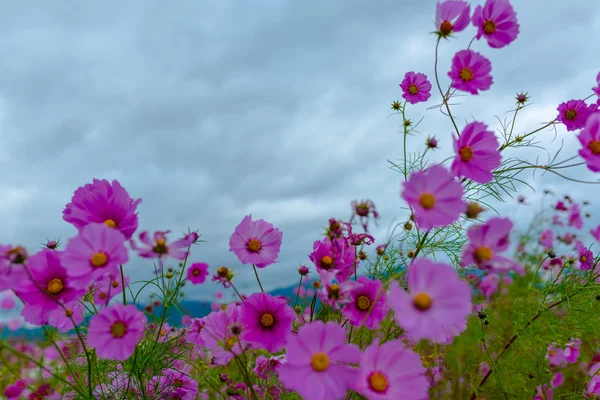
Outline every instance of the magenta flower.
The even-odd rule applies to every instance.
[[[146,318],[134,305],[115,304],[111,306],[103,309],[93,316],[89,322],[87,340],[90,346],[94,347],[98,356],[104,358],[122,361],[127,360],[134,350],[137,343],[144,335]]]
[[[480,91],[489,89],[493,83],[493,79],[490,73],[492,69],[490,61],[479,53],[469,50],[463,50],[456,53],[452,61],[452,66],[451,70],[448,74],[452,81],[452,87],[456,89],[468,92],[475,95]]]
[[[559,113],[557,117],[557,120],[563,123],[568,131],[578,130],[585,127],[588,119],[598,108],[597,104],[586,105],[585,100],[570,100],[560,104],[557,109]]]
[[[564,354],[564,350],[557,346],[555,342],[549,345],[546,356],[545,358],[549,360],[549,364],[552,366],[560,366],[566,364],[566,359]]]
[[[509,219],[505,218],[492,218],[484,224],[472,225],[467,231],[467,235],[469,242],[463,247],[463,251],[461,265],[464,267],[474,264],[480,269],[489,270],[501,273],[514,270],[520,273],[524,273],[523,268],[519,263],[507,257],[500,255],[500,253],[507,251],[510,243],[509,238],[513,225]]]
[[[204,263],[193,263],[188,270],[187,277],[190,282],[195,285],[204,283],[208,274],[209,276],[208,269],[208,264]]]
[[[196,380],[187,374],[168,368],[162,372],[162,375],[154,382],[156,382],[154,394],[155,398],[187,400],[195,400],[198,392],[198,384]],[[176,397],[172,395],[176,393]]]
[[[129,242],[133,250],[137,251],[141,257],[148,258],[159,258],[169,256],[177,260],[184,260],[188,255],[188,249],[193,243],[193,238],[189,234],[184,238],[177,240],[172,243],[168,243],[166,235],[172,231],[169,230],[165,231],[156,231],[152,240],[146,230],[139,235],[139,239],[146,248],[142,248],[138,247],[134,240],[130,240]]]
[[[242,327],[239,321],[240,315],[241,307],[235,304],[229,304],[225,310],[220,310],[217,312],[213,312],[204,318],[205,324],[200,334],[200,338],[205,342],[205,347],[210,350],[214,358],[213,363],[219,365],[225,365],[236,355],[240,354],[251,346],[244,341],[240,341],[238,337],[241,332]]]
[[[577,338],[571,338],[571,340],[567,343],[564,351],[564,355],[567,362],[572,363],[576,363],[580,355],[581,339]]]
[[[43,249],[28,259],[28,268],[34,281],[30,279],[25,280],[16,291],[25,304],[21,314],[27,322],[37,325],[42,325],[48,322],[48,312],[60,307],[56,301],[65,304],[77,299],[85,293],[85,286],[80,283],[73,280],[67,273],[67,271],[61,263],[61,252],[47,249]]]
[[[564,377],[562,373],[558,372],[552,377],[551,382],[552,389],[553,388],[557,388],[561,386],[564,382]]]
[[[136,212],[137,206],[141,203],[141,199],[133,200],[119,182],[114,179],[111,184],[106,180],[102,180],[94,179],[92,184],[87,184],[77,189],[72,198],[71,203],[67,204],[63,214],[63,219],[72,224],[79,230],[89,223],[104,223],[109,227],[120,231],[127,239],[131,238],[138,227],[138,216]]]
[[[204,341],[201,336],[202,331],[206,323],[204,318],[193,318],[190,324],[187,329],[186,340],[190,343],[196,344],[196,345],[204,347],[206,345]]]
[[[487,41],[489,46],[493,48],[501,48],[506,46],[515,40],[519,33],[519,25],[516,17],[516,13],[508,0],[487,0],[484,6],[478,5],[473,14],[472,22],[474,26],[478,28],[477,39],[479,39],[483,36]]]
[[[370,345],[361,356],[359,373],[353,389],[367,398],[373,400],[417,399],[421,400],[428,399],[429,382],[426,376],[426,370],[422,365],[420,356],[407,348],[400,340],[387,342],[380,346],[375,342]]]
[[[287,351],[287,362],[279,368],[279,378],[282,384],[287,388],[295,391],[304,398],[314,400],[328,400],[341,398],[354,383],[359,371],[347,364],[359,364],[361,356],[361,352],[355,345],[346,343],[346,333],[345,329],[334,323],[325,324],[319,320],[300,327],[298,334],[289,336]]]
[[[600,105],[600,73],[599,71],[596,78],[597,86],[592,88],[593,92],[598,96],[597,104]]]
[[[268,358],[262,355],[256,359],[255,367],[253,371],[257,374],[257,376],[264,380],[268,380],[270,375],[276,373],[281,365],[282,365],[286,362],[285,355],[275,356]]]
[[[242,264],[253,264],[258,268],[263,268],[276,262],[279,254],[283,236],[282,232],[271,224],[261,219],[253,222],[251,215],[247,215],[236,228],[230,239],[230,251],[236,255]]]
[[[364,320],[364,326],[370,329],[376,329],[387,314],[389,310],[389,305],[387,302],[387,296],[384,292],[375,303],[375,301],[379,293],[383,286],[382,282],[378,280],[372,280],[366,277],[362,276],[357,279],[358,284],[353,287],[350,291],[350,301],[346,304],[342,310],[343,315],[349,320],[350,324],[357,326],[362,326]],[[371,309],[368,319],[364,319]]]
[[[466,209],[466,204],[462,198],[464,191],[462,185],[455,180],[454,176],[445,169],[437,164],[424,171],[413,172],[409,177],[402,192],[402,196],[413,210],[415,221],[419,228],[424,230],[428,230],[434,227],[441,227],[453,223]]]
[[[339,274],[334,270],[323,270],[319,272],[320,284],[317,293],[317,295],[320,301],[328,306],[337,310],[346,304],[352,301],[351,294],[354,287],[358,285],[357,282],[350,280],[341,281],[338,277]]]
[[[462,31],[467,27],[470,21],[470,5],[464,1],[460,0],[448,0],[441,3],[437,1],[436,12],[436,26],[438,34],[442,37],[447,37],[453,33]]]
[[[125,244],[125,237],[120,231],[109,228],[105,225],[100,223],[90,223],[82,228],[77,237],[70,239],[61,257],[62,264],[67,268],[69,276],[86,284],[95,279],[107,274],[113,277],[120,276],[119,265],[125,264],[128,260],[128,254]]]
[[[581,242],[578,242],[577,250],[579,254],[579,266],[580,270],[584,271],[591,270],[594,264],[594,256],[592,252],[581,244]]]
[[[479,183],[490,183],[493,179],[493,175],[492,171],[500,165],[502,158],[498,150],[499,144],[494,132],[487,130],[487,125],[480,122],[470,122],[464,129],[458,139],[453,137],[454,145],[456,156],[451,166],[451,172],[458,176],[463,176]]]
[[[399,85],[402,89],[403,93],[402,97],[411,104],[415,104],[427,101],[431,96],[431,90],[432,86],[424,73],[416,73],[411,71],[406,73],[402,83]]]
[[[408,267],[407,292],[394,280],[390,285],[389,302],[395,314],[395,320],[405,331],[408,338],[415,340],[426,338],[435,342],[448,343],[456,336],[466,329],[467,318],[472,309],[471,300],[471,287],[461,279],[453,268],[446,264],[433,262],[426,259],[417,259]]]
[[[296,313],[287,305],[287,301],[283,299],[274,297],[266,293],[256,293],[247,298],[242,304],[239,321],[242,325],[242,339],[254,345],[265,349],[271,353],[276,353],[283,349],[285,345],[292,328],[292,323]]]
[[[597,227],[591,230],[590,231],[591,235],[598,241],[600,241],[600,225],[597,226]]]
[[[584,127],[578,135],[577,137],[583,147],[583,148],[579,150],[579,154],[586,162],[588,168],[594,172],[600,172],[600,113],[595,113],[589,117]]]
[[[573,204],[570,209],[568,217],[568,226],[573,227],[577,229],[581,229],[583,226],[583,221],[581,215],[579,206],[577,204]],[[567,235],[566,233],[565,236]]]
[[[548,384],[544,384],[542,385],[538,385],[536,388],[536,395],[534,396],[534,400],[553,400],[553,391],[549,385]]]
[[[23,247],[19,246],[14,247],[10,245],[0,245],[0,291],[8,290],[12,288],[17,284],[28,278],[28,276],[24,267],[23,264],[27,258],[27,252]]]
[[[119,276],[102,275],[93,282],[89,289],[92,294],[93,292],[94,304],[98,307],[104,307],[108,305],[109,301],[117,295],[122,293],[123,288],[122,287],[121,277]],[[129,277],[124,275],[125,287],[129,287]]]
[[[64,305],[65,309],[61,307],[53,310],[48,313],[48,324],[58,329],[59,332],[67,332],[75,328],[74,327],[73,320],[77,326],[83,321],[84,311],[84,307],[76,300]]]
[[[494,273],[490,273],[483,278],[479,284],[479,288],[481,292],[486,298],[488,302],[491,300],[491,297],[498,289],[500,281],[500,276]]]
[[[543,246],[544,250],[548,250],[552,248],[553,246],[554,234],[552,230],[550,229],[545,229],[540,235],[540,244]]]
[[[308,256],[314,264],[318,272],[325,271],[335,271],[339,280],[344,282],[354,271],[355,261],[358,269],[359,260],[355,258],[355,250],[347,241],[342,238],[337,238],[332,241],[328,236],[322,240],[313,242],[313,252]]]

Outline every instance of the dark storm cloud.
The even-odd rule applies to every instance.
[[[34,250],[40,241],[57,236],[70,238],[76,231],[61,219],[62,210],[76,188],[96,178],[118,179],[135,199],[141,196],[140,227],[145,230],[172,229],[175,236],[190,227],[201,231],[208,242],[198,246],[192,260],[204,260],[214,268],[224,264],[236,269],[240,287],[254,288],[252,269],[241,266],[227,248],[230,234],[246,213],[271,222],[285,233],[279,263],[260,273],[267,288],[295,283],[297,265],[310,261],[306,258],[330,217],[348,219],[351,199],[373,198],[383,217],[375,234],[382,243],[393,219],[405,218],[399,198],[400,175],[390,170],[387,161],[402,158],[398,118],[388,118],[390,102],[401,96],[398,85],[406,71],[424,71],[433,82],[433,24],[436,2],[371,2],[345,1],[185,2],[170,6],[160,2],[88,3],[56,2],[44,9],[10,2],[0,20],[0,123],[0,167],[5,173],[1,181],[0,217],[4,223],[0,242],[24,243]],[[503,50],[489,49],[483,40],[472,47],[492,60],[495,83],[491,90],[476,98],[463,97],[455,111],[458,122],[475,118],[497,127],[494,114],[501,116],[512,107],[516,91],[529,91],[536,103],[517,127],[525,132],[554,117],[557,104],[568,98],[585,98],[594,82],[598,57],[585,42],[599,28],[599,8],[592,0],[578,4],[513,1],[522,26],[518,40]],[[451,153],[451,123],[436,110],[425,111],[426,105],[410,108],[410,118],[416,121],[426,115],[419,136],[409,139],[412,146],[422,148],[426,135],[436,135],[444,148],[432,156],[439,162]],[[453,53],[466,47],[474,29],[441,45],[439,69],[443,88],[448,84],[447,73]],[[134,280],[149,276],[152,264],[135,259],[126,267]],[[209,283],[188,295],[205,298],[219,288]],[[570,190],[570,184],[550,178],[543,182]],[[428,106],[440,101],[435,86]],[[575,152],[576,142],[570,140],[571,153]]]

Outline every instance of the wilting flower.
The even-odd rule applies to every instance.
[[[258,268],[263,268],[276,262],[280,249],[282,241],[282,232],[271,224],[261,219],[253,222],[251,215],[247,215],[236,228],[230,239],[230,251],[236,255],[242,264],[254,264]]]
[[[560,104],[557,109],[559,113],[557,117],[557,120],[563,123],[568,131],[571,131],[583,128],[590,117],[598,108],[597,104],[586,105],[585,100],[570,100]]]
[[[451,167],[451,171],[458,176],[463,176],[479,183],[488,183],[493,180],[493,175],[492,171],[500,165],[502,158],[498,149],[498,141],[493,131],[487,130],[487,125],[475,121],[468,124],[458,138],[453,138],[456,155]]]
[[[369,346],[361,356],[359,373],[353,388],[368,399],[381,400],[408,399],[428,399],[429,382],[425,374],[426,370],[422,365],[420,356],[407,348],[401,341],[397,340],[384,343],[379,347],[376,341]]]
[[[332,243],[331,238],[327,237],[322,240],[313,242],[313,251],[309,256],[310,260],[314,263],[318,273],[324,270],[336,271],[338,280],[344,281],[353,273],[355,262],[358,269],[359,260],[355,258],[355,250],[344,238],[334,239]]]
[[[149,234],[146,230],[139,235],[140,242],[148,248],[142,248],[138,247],[134,240],[130,240],[129,242],[133,250],[137,251],[141,257],[148,258],[159,258],[169,256],[177,260],[184,260],[188,254],[187,248],[193,244],[193,237],[188,235],[181,239],[177,240],[172,243],[168,243],[166,235],[172,232],[168,230],[166,231],[156,231],[152,240]]]
[[[352,224],[354,217],[356,216],[358,217],[363,228],[367,233],[368,229],[369,216],[372,215],[375,221],[379,218],[379,214],[376,210],[375,205],[371,200],[364,200],[360,202],[352,201],[351,205],[353,209],[353,214],[348,224]]]
[[[544,248],[546,250],[550,250],[553,246],[554,234],[552,230],[550,229],[545,229],[540,235],[540,243]]]
[[[133,305],[115,304],[101,310],[90,319],[87,340],[90,346],[94,347],[99,357],[123,361],[127,359],[133,352],[137,343],[144,335],[146,316]]]
[[[25,320],[33,324],[40,325],[47,323],[48,317],[48,312],[60,307],[57,302],[63,303],[68,303],[82,296],[85,292],[85,287],[80,283],[73,280],[67,273],[67,271],[61,263],[61,253],[54,250],[44,249],[29,258],[28,262],[28,266],[32,279],[26,279],[16,291],[25,304],[25,306],[21,313]]]
[[[402,97],[411,104],[415,104],[427,101],[431,96],[431,90],[432,86],[424,73],[416,73],[411,71],[406,73],[402,82],[399,86],[402,88],[403,93]]]
[[[579,152],[580,156],[585,160],[588,168],[594,172],[600,172],[600,113],[595,113],[589,117],[584,127],[577,137],[583,147]]]
[[[472,22],[474,26],[478,28],[477,39],[479,39],[483,36],[487,41],[489,46],[493,48],[501,48],[506,46],[516,39],[519,33],[519,25],[516,17],[516,13],[508,0],[487,0],[484,6],[478,5],[473,14]]]
[[[394,280],[390,285],[390,294],[388,300],[395,314],[395,320],[405,331],[408,338],[415,340],[427,338],[435,342],[448,343],[452,341],[453,337],[465,330],[467,317],[471,312],[471,287],[459,277],[456,271],[447,264],[433,262],[426,259],[414,260],[408,268],[407,284],[408,288],[408,293]]]
[[[188,270],[187,277],[190,282],[195,285],[197,284],[201,284],[205,282],[207,276],[209,275],[208,270],[208,264],[199,262],[200,263],[194,263],[190,266]]]
[[[362,352],[355,345],[346,343],[346,333],[345,329],[334,323],[325,324],[318,320],[300,327],[298,334],[289,336],[287,350],[287,362],[279,368],[279,377],[282,384],[287,388],[295,391],[304,398],[314,400],[327,400],[341,398],[356,380],[359,370],[347,364],[359,364]]]
[[[287,304],[286,300],[274,297],[266,293],[255,293],[249,297],[242,303],[239,321],[243,326],[241,338],[250,343],[265,349],[271,353],[276,353],[283,349],[287,341],[288,335],[290,334],[295,313]]]
[[[120,275],[119,265],[125,264],[128,260],[128,254],[127,249],[124,244],[126,238],[120,231],[109,228],[106,225],[98,223],[90,223],[82,228],[76,237],[71,239],[62,255],[61,259],[63,266],[67,269],[68,273],[73,279],[80,280],[87,284],[92,280],[106,274],[115,277]]]
[[[493,82],[493,78],[490,74],[492,68],[490,61],[479,53],[469,50],[463,50],[456,53],[452,61],[452,67],[448,75],[452,80],[452,87],[456,89],[468,92],[475,95],[480,91],[486,90],[490,88]]]
[[[523,273],[523,267],[515,261],[507,257],[500,255],[500,253],[507,251],[510,243],[509,238],[513,225],[509,219],[505,218],[492,218],[484,224],[472,225],[467,231],[469,242],[464,246],[461,264],[464,267],[474,264],[483,269],[490,270],[502,273],[511,270]]]
[[[372,280],[366,277],[362,276],[357,279],[358,284],[353,287],[350,291],[350,301],[346,304],[342,310],[343,315],[348,319],[350,324],[357,326],[363,325],[369,329],[376,329],[387,314],[389,310],[389,306],[387,302],[387,296],[384,291],[376,302],[375,301],[383,286],[382,282],[378,280]]]
[[[436,8],[436,26],[438,34],[442,37],[447,37],[453,33],[462,31],[467,27],[470,21],[470,5],[464,1],[460,0],[448,0],[441,3],[438,0]]]
[[[402,192],[402,196],[414,211],[415,221],[420,229],[428,230],[434,227],[439,227],[448,225],[455,221],[465,209],[467,204],[461,199],[464,192],[463,188],[447,170],[437,164],[426,170],[414,172],[409,176]]]
[[[138,216],[136,212],[137,206],[141,203],[141,199],[133,200],[119,182],[114,179],[111,184],[106,180],[102,180],[94,179],[92,184],[87,184],[77,189],[72,198],[71,203],[67,204],[63,214],[63,219],[72,224],[78,229],[82,229],[86,225],[90,223],[103,223],[107,226],[120,231],[127,239],[131,238],[138,227]]]

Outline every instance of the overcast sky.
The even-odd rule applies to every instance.
[[[45,239],[73,237],[76,229],[62,220],[62,212],[76,188],[99,178],[119,180],[133,198],[140,198],[140,230],[172,230],[176,236],[189,227],[200,231],[208,242],[196,247],[191,260],[208,262],[212,271],[224,264],[235,270],[239,287],[257,290],[251,266],[242,266],[228,248],[230,234],[246,214],[269,221],[283,232],[283,243],[278,263],[260,271],[266,289],[297,283],[297,266],[310,262],[307,257],[330,217],[348,219],[352,199],[372,198],[382,217],[374,236],[382,244],[393,221],[406,219],[400,195],[401,174],[390,169],[387,160],[398,161],[402,158],[401,119],[390,116],[390,102],[402,98],[399,84],[407,71],[424,72],[433,83],[435,1],[318,1],[188,1],[171,3],[158,1],[98,2],[55,1],[43,8],[30,2],[4,1],[0,18],[0,125],[0,243],[25,244],[33,254]],[[463,96],[453,110],[461,126],[474,119],[485,122],[495,129],[513,107],[516,92],[528,91],[533,103],[516,123],[516,132],[525,133],[556,117],[559,102],[589,96],[600,66],[600,55],[593,44],[600,28],[600,4],[596,1],[512,0],[522,29],[517,40],[504,49],[491,49],[483,39],[471,47],[491,59],[494,85],[479,96]],[[426,116],[410,145],[421,150],[427,135],[436,135],[442,148],[431,156],[440,161],[450,154],[452,125],[438,110],[425,110],[441,101],[435,87],[429,103],[408,108],[408,115],[414,122]],[[526,174],[538,192],[523,187],[523,193],[535,204],[544,188],[568,193],[580,200],[600,197],[600,185],[576,185],[554,177]],[[450,84],[447,75],[454,52],[465,49],[476,31],[472,26],[441,46],[439,66],[443,88]],[[551,130],[537,136],[551,153],[564,141],[564,158],[577,153],[575,133],[559,128],[556,141]],[[125,267],[134,280],[151,277],[152,263],[136,259]],[[186,296],[206,300],[222,288],[211,282],[187,290]],[[510,199],[501,210],[525,227],[530,210],[515,210],[516,201]],[[584,168],[569,173],[581,179],[598,179]],[[549,155],[539,149],[540,163],[546,163]],[[533,153],[512,153],[532,160]]]

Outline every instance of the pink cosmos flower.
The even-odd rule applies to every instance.
[[[9,291],[6,291],[0,302],[0,309],[6,310],[10,310],[14,308],[16,304],[14,297],[13,292]]]
[[[279,378],[282,384],[287,388],[295,391],[304,398],[314,400],[340,399],[356,380],[359,371],[347,364],[359,364],[361,356],[361,352],[355,345],[346,343],[346,330],[333,322],[325,324],[318,320],[300,327],[298,334],[289,336],[287,351],[287,362],[279,368]]]
[[[337,238],[332,241],[327,236],[324,240],[313,242],[313,251],[309,256],[310,260],[315,264],[317,272],[326,271],[334,271],[337,275],[337,279],[344,281],[353,273],[355,261],[358,269],[359,260],[355,258],[355,250],[347,241],[342,238]]]
[[[483,36],[487,41],[489,46],[493,48],[501,48],[506,46],[515,40],[519,33],[519,25],[516,17],[516,13],[508,0],[487,0],[484,6],[478,5],[473,14],[472,22],[474,26],[478,28],[477,39],[479,39]]]
[[[483,295],[486,296],[488,302],[490,301],[493,294],[498,291],[500,280],[500,276],[494,273],[490,273],[483,278],[480,283],[479,288]]]
[[[441,3],[437,1],[436,12],[436,28],[440,36],[447,37],[453,33],[462,31],[467,27],[470,21],[470,5],[464,1],[460,0],[448,0]]]
[[[588,381],[586,388],[587,394],[592,395],[600,395],[600,363],[596,362],[597,363],[592,364],[587,374],[591,377]]]
[[[22,324],[21,320],[17,317],[18,318],[13,318],[8,322],[7,326],[10,331],[15,332],[22,326]],[[41,325],[43,324],[38,324]]]
[[[208,269],[208,264],[204,263],[195,263],[190,266],[188,270],[187,277],[190,282],[195,285],[204,283],[208,274],[209,276]]]
[[[319,272],[320,281],[320,285],[317,292],[317,296],[322,303],[337,310],[346,304],[352,301],[351,294],[352,294],[352,290],[358,283],[351,280],[347,280],[343,281],[338,278],[338,273],[333,270],[323,270]]]
[[[557,346],[555,342],[549,345],[546,356],[545,358],[549,360],[549,365],[554,366],[560,366],[566,364],[566,359],[564,354],[564,350]]]
[[[75,328],[73,322],[78,325],[83,321],[84,311],[84,307],[77,300],[65,304],[65,309],[61,308],[56,308],[48,313],[48,324],[58,329],[59,332],[67,332]]]
[[[600,172],[600,113],[595,113],[589,117],[584,127],[578,135],[577,137],[583,148],[579,150],[579,154],[586,162],[588,168],[594,172]]]
[[[67,204],[63,214],[63,219],[72,224],[78,229],[82,229],[86,225],[93,222],[106,224],[109,227],[120,231],[127,239],[131,238],[138,227],[138,216],[136,212],[137,206],[141,203],[141,199],[133,200],[119,182],[114,179],[111,184],[106,180],[102,180],[94,179],[92,184],[87,184],[77,189],[72,198],[71,203]]]
[[[93,293],[94,303],[97,307],[103,307],[107,306],[111,299],[123,292],[122,284],[120,276],[103,275],[96,279],[89,288],[89,292]],[[125,287],[129,287],[129,277],[124,275]]]
[[[425,230],[450,224],[457,220],[461,213],[466,210],[466,204],[462,198],[464,191],[462,185],[455,180],[454,176],[445,169],[437,164],[424,171],[413,172],[408,178],[408,180],[404,185],[402,196],[413,210],[415,221],[419,228]]]
[[[558,211],[567,211],[568,209],[562,201],[558,201],[555,206],[555,209]]]
[[[568,217],[568,226],[573,227],[577,229],[581,229],[583,226],[583,221],[581,215],[579,206],[577,204],[573,204],[570,210]],[[566,233],[565,237],[570,234]]]
[[[172,243],[168,243],[166,235],[172,231],[168,230],[166,231],[155,231],[153,241],[147,231],[142,232],[139,236],[140,241],[148,248],[142,248],[138,247],[134,240],[130,240],[129,242],[133,250],[137,251],[141,257],[148,258],[159,258],[169,256],[177,260],[183,260],[188,256],[188,252],[187,248],[193,244],[193,237],[188,235],[181,239],[177,240]]]
[[[30,279],[25,280],[22,284],[16,291],[25,304],[21,314],[27,322],[37,325],[42,325],[48,322],[48,312],[60,307],[56,302],[67,303],[77,299],[85,293],[85,287],[78,282],[73,280],[67,273],[66,269],[61,263],[61,252],[46,249],[44,249],[29,258],[28,263],[29,270],[34,281]]]
[[[191,343],[195,344],[199,346],[205,347],[206,344],[200,335],[206,323],[204,318],[193,318],[187,329],[186,340]]]
[[[163,371],[161,376],[154,382],[156,382],[154,394],[155,398],[165,398],[170,399],[191,400],[195,400],[198,392],[198,384],[196,380],[187,374],[169,368]],[[172,396],[176,393],[176,397]]]
[[[265,349],[271,353],[276,353],[283,349],[285,345],[292,328],[292,324],[295,314],[293,310],[287,304],[286,300],[274,297],[266,293],[256,293],[247,298],[242,304],[239,321],[242,325],[242,339],[254,345]]]
[[[579,241],[578,241],[576,245],[576,249],[579,254],[578,258],[579,262],[579,266],[580,270],[585,271],[592,269],[594,262],[594,256],[592,252],[587,248]]]
[[[451,166],[451,172],[459,176],[463,176],[480,183],[490,183],[493,179],[493,175],[492,171],[500,165],[502,158],[498,150],[499,144],[494,132],[487,130],[487,125],[474,121],[467,125],[458,139],[453,136],[454,147],[456,156]]]
[[[599,72],[596,78],[597,86],[592,88],[593,92],[598,96],[597,104],[600,105],[600,72]]]
[[[420,356],[407,348],[400,340],[387,342],[380,346],[374,341],[361,356],[359,373],[355,383],[353,389],[367,398],[373,400],[386,400],[407,399],[424,400],[429,398],[428,393],[429,385],[425,369],[422,365]]]
[[[364,320],[364,326],[370,329],[376,329],[387,314],[390,308],[387,302],[387,296],[384,291],[375,304],[375,300],[383,286],[382,282],[378,280],[372,280],[366,277],[362,276],[357,279],[358,284],[353,287],[350,291],[350,301],[346,304],[342,310],[343,315],[348,319],[351,325],[358,326],[362,326]],[[370,313],[367,319],[365,319],[370,310]]]
[[[235,304],[229,304],[226,309],[213,312],[204,318],[205,324],[200,334],[200,338],[205,342],[205,347],[210,350],[214,358],[213,363],[219,365],[226,365],[234,356],[241,353],[250,347],[248,343],[239,339],[239,334],[242,330],[242,326],[239,322],[241,307]]]
[[[571,131],[583,128],[589,118],[598,108],[597,104],[586,105],[585,100],[570,100],[560,104],[557,109],[559,113],[557,117],[557,120],[563,123],[568,131]]]
[[[591,235],[598,241],[600,241],[600,225],[597,226],[597,227],[591,230],[590,231]]]
[[[446,264],[433,262],[426,259],[417,259],[408,267],[407,292],[394,280],[390,285],[389,302],[395,314],[395,321],[404,328],[408,338],[416,340],[427,338],[435,342],[448,343],[457,335],[466,329],[466,320],[471,311],[471,287],[461,279],[453,268]]]
[[[536,395],[534,396],[534,400],[553,400],[553,391],[549,385],[544,383],[542,387],[542,385],[537,386],[536,391]]]
[[[85,284],[106,274],[115,277],[120,275],[119,265],[125,264],[128,260],[128,253],[125,244],[125,237],[120,231],[112,229],[101,223],[90,223],[82,228],[77,237],[71,239],[61,257],[62,264],[67,269],[69,276],[76,280],[80,280]]]
[[[452,87],[456,89],[468,92],[472,94],[477,95],[479,91],[488,90],[493,83],[493,79],[490,73],[492,69],[490,61],[479,53],[469,50],[463,50],[456,53],[452,61],[452,67],[448,75],[452,80]]]
[[[24,280],[27,279],[28,276],[23,266],[23,264],[27,258],[27,252],[22,246],[0,245],[0,291],[8,290],[14,288],[15,284]]]
[[[576,363],[580,355],[581,339],[577,338],[572,338],[566,345],[564,352],[565,359],[570,363]]]
[[[546,229],[541,233],[540,238],[540,243],[544,248],[544,250],[548,250],[552,248],[553,246],[554,234],[552,230],[550,229]]]
[[[19,399],[24,390],[27,388],[27,383],[22,379],[18,379],[15,383],[7,386],[4,392],[4,397],[5,395],[7,399],[11,400],[15,399]]]
[[[467,235],[469,242],[463,247],[463,251],[461,265],[464,267],[474,264],[481,269],[489,270],[501,273],[513,270],[524,275],[524,269],[520,264],[513,260],[499,254],[509,249],[509,238],[513,225],[511,221],[507,218],[492,218],[484,224],[472,225],[467,231]]]
[[[286,360],[284,355],[275,356],[268,358],[262,355],[256,359],[256,364],[254,370],[258,377],[264,380],[268,380],[270,375],[275,373],[279,370],[280,366],[284,364]]]
[[[236,255],[242,264],[253,264],[258,268],[263,268],[276,262],[279,254],[283,236],[282,232],[271,224],[261,219],[256,221],[252,221],[252,215],[247,215],[236,228],[230,239],[230,251]]]
[[[89,324],[87,340],[90,346],[94,347],[99,357],[122,361],[127,360],[134,350],[138,341],[144,336],[146,316],[133,305],[115,304],[101,310],[90,319]]]
[[[399,86],[402,88],[403,93],[402,97],[411,104],[415,104],[427,101],[431,96],[431,90],[432,86],[424,73],[416,73],[411,71],[406,73],[402,82]]]

